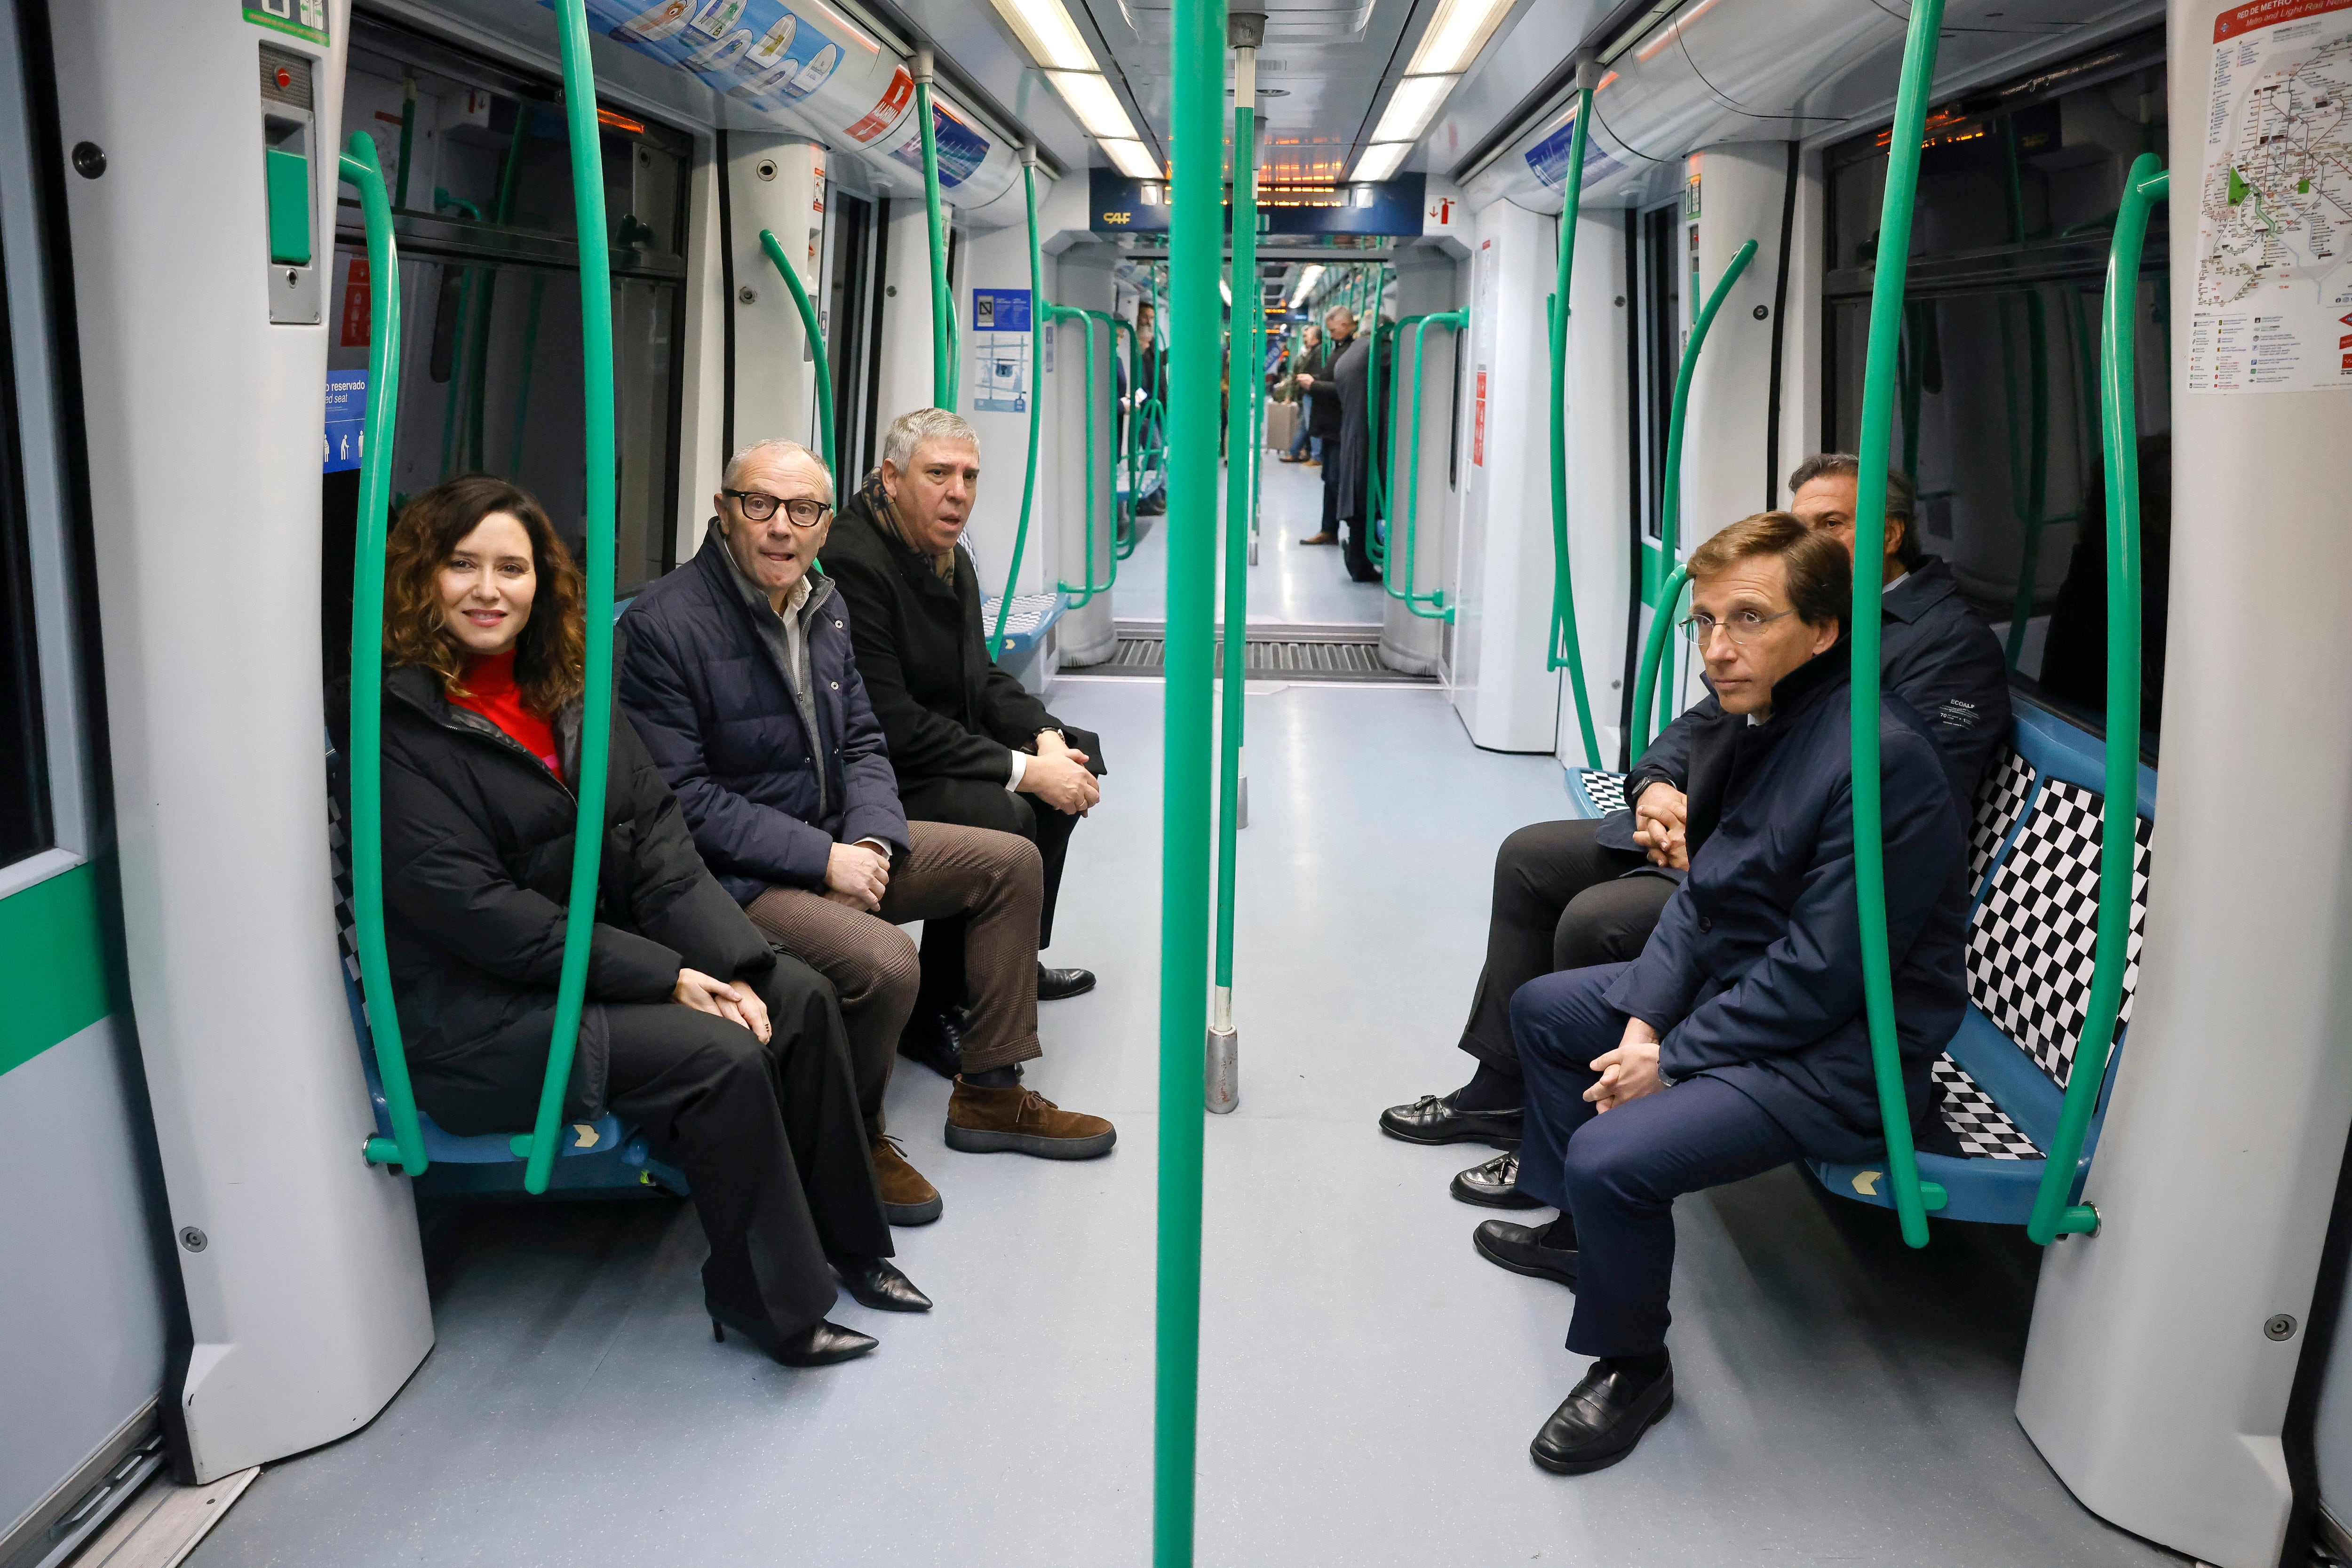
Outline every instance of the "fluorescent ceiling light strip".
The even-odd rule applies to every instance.
[[[1464,72],[1481,51],[1509,6],[1510,0],[1444,0],[1407,66],[1408,74],[1444,74]]]
[[[1138,140],[1136,131],[1107,79],[1097,73],[1047,71],[1045,76],[1068,104],[1086,132],[1098,140]]]
[[[1351,179],[1360,182],[1376,182],[1388,180],[1412,152],[1414,143],[1399,142],[1373,143],[1357,164]]]
[[[1094,71],[1100,68],[1060,0],[993,0],[996,8],[1039,66],[1051,69]]]
[[[1145,180],[1157,180],[1164,177],[1161,170],[1140,141],[1097,137],[1097,144],[1121,173],[1131,178]]]
[[[1400,80],[1371,138],[1376,142],[1417,141],[1458,79],[1451,76],[1408,76]]]

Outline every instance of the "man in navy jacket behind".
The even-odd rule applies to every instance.
[[[1691,631],[1721,710],[1745,731],[1734,739],[1718,818],[1637,960],[1552,973],[1519,988],[1510,1008],[1527,1091],[1518,1188],[1560,1214],[1539,1226],[1487,1220],[1474,1234],[1476,1250],[1506,1269],[1568,1283],[1579,1292],[1567,1348],[1597,1360],[1531,1444],[1535,1462],[1557,1473],[1584,1473],[1619,1461],[1672,1404],[1672,1373],[1665,1348],[1675,1195],[1749,1177],[1807,1155],[1842,1162],[1879,1159],[1885,1147],[1864,1005],[1851,787],[1850,560],[1841,543],[1785,513],[1761,513],[1723,531],[1693,553]],[[1927,719],[1890,691],[1880,706],[1887,938],[1905,1089],[1915,1126],[1930,1115],[1930,1067],[1965,1012],[1966,833],[1943,753]]]

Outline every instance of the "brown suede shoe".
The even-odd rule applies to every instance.
[[[1116,1131],[1107,1120],[1061,1110],[1034,1091],[1017,1085],[1005,1088],[978,1087],[959,1076],[950,1097],[944,1137],[949,1148],[966,1152],[1017,1152],[1043,1158],[1068,1160],[1089,1159],[1109,1152],[1116,1142]]]
[[[944,1205],[937,1189],[908,1163],[895,1139],[885,1136],[872,1145],[872,1157],[887,1222],[893,1226],[908,1226],[926,1225],[939,1219]]]

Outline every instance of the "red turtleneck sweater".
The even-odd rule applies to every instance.
[[[561,770],[557,738],[550,721],[530,709],[514,679],[515,652],[511,649],[500,655],[477,658],[469,661],[464,678],[468,695],[451,699],[454,703],[490,721],[560,777]]]

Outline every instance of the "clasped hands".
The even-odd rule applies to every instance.
[[[1035,736],[1035,754],[1025,763],[1018,792],[1034,795],[1052,807],[1069,815],[1083,816],[1099,799],[1099,783],[1087,766],[1090,760],[1087,754],[1071,746],[1059,731],[1046,729]]]
[[[725,983],[695,970],[682,967],[675,983],[672,1000],[700,1012],[720,1016],[745,1027],[762,1045],[772,1037],[772,1025],[763,1002],[752,986]]]
[[[1659,1074],[1659,1035],[1649,1024],[1637,1017],[1629,1019],[1618,1047],[1591,1060],[1588,1066],[1601,1076],[1582,1096],[1601,1114],[1627,1102],[1658,1091],[1666,1087]]]
[[[1662,868],[1686,871],[1689,867],[1686,840],[1687,795],[1661,780],[1646,786],[1634,805],[1634,841],[1644,848],[1652,863]]]

